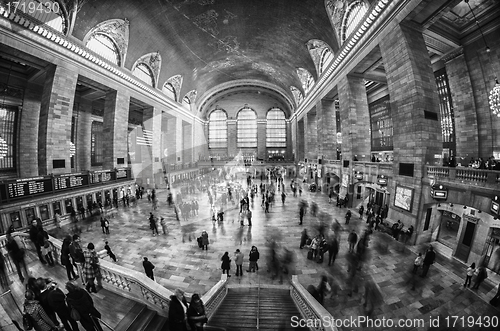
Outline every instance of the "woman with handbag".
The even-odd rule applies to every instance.
[[[23,324],[28,324],[24,320],[26,319],[36,331],[50,331],[57,330],[56,326],[52,320],[46,313],[40,304],[39,301],[35,300],[35,296],[32,290],[26,290],[25,295],[24,309]]]
[[[87,246],[87,250],[83,251],[85,262],[84,260],[83,272],[85,276],[86,286],[86,290],[90,293],[92,292],[97,293],[96,286],[93,280],[100,276],[100,269],[98,257],[93,243],[89,243]]]
[[[72,283],[73,282],[66,282],[66,288],[68,292],[66,297],[66,301],[71,311],[71,317],[76,320],[78,320],[86,331],[103,331],[98,318],[101,318],[101,314],[94,306],[92,298],[88,292]]]
[[[192,331],[203,331],[203,325],[207,323],[208,319],[205,312],[205,308],[203,303],[200,297],[197,293],[194,293],[191,298],[190,304],[187,310],[187,315],[188,323]]]

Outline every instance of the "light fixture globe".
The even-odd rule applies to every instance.
[[[490,108],[494,115],[495,115],[500,118],[500,84],[497,79],[494,88],[490,91],[489,100]]]

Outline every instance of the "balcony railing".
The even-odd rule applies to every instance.
[[[466,167],[458,167],[454,168],[452,167],[430,166],[426,166],[426,171],[427,177],[433,177],[437,179],[444,179],[454,181],[458,181],[466,183],[486,184],[495,185],[500,185],[500,171],[478,169]]]

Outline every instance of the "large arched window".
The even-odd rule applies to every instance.
[[[138,64],[137,64],[133,71],[133,75],[140,79],[146,83],[154,87],[154,81],[152,72],[150,68],[144,63],[140,63]]]
[[[368,10],[368,5],[364,1],[361,0],[351,3],[345,14],[342,24],[342,29],[341,38],[343,44],[349,37],[364,17]]]
[[[86,45],[86,47],[93,51],[110,62],[120,66],[121,64],[119,52],[117,47],[113,40],[108,36],[104,34],[100,33],[96,33],[90,37]]]
[[[15,169],[16,164],[15,149],[14,147],[16,143],[16,123],[17,111],[16,107],[5,106],[1,107],[0,105],[0,170],[10,170]]]
[[[279,108],[273,108],[267,112],[266,138],[266,147],[286,147],[286,130],[285,113]]]
[[[227,115],[225,111],[220,109],[215,109],[209,116],[209,135],[208,133],[209,148],[227,148]]]
[[[102,165],[103,161],[103,123],[99,122],[93,121],[91,127],[91,165]]]
[[[321,54],[321,56],[319,66],[319,74],[321,75],[331,62],[333,59],[333,53],[328,48],[324,48]]]
[[[167,96],[173,100],[177,100],[177,98],[175,90],[172,84],[167,82],[168,83],[165,83],[162,90]]]
[[[244,107],[238,112],[237,119],[237,148],[253,148],[257,147],[257,118],[256,114],[254,110],[248,107]]]

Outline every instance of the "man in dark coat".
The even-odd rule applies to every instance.
[[[60,325],[59,324],[59,320],[58,322],[55,312],[51,307],[49,303],[49,297],[50,293],[53,289],[52,284],[49,285],[51,286],[47,286],[47,282],[46,279],[42,278],[38,278],[36,281],[36,286],[40,292],[39,297],[39,301],[46,314],[47,314],[56,326]]]
[[[339,247],[337,238],[333,236],[329,243],[328,247],[329,257],[328,265],[330,266],[331,265],[335,262],[336,256],[338,253]]]
[[[147,277],[152,278],[150,279],[154,280],[154,277],[153,270],[155,267],[148,259],[147,257],[144,257],[143,266]]]
[[[171,301],[170,303],[168,321],[170,330],[181,331],[187,331],[186,318],[186,313],[188,306],[187,301],[184,296],[184,292],[180,289],[176,289],[175,294],[170,297]]]
[[[423,263],[423,265],[421,277],[426,277],[428,271],[431,264],[433,264],[435,259],[435,253],[432,246],[430,246],[426,253]]]
[[[66,331],[80,331],[77,322],[71,317],[71,313],[66,303],[66,297],[64,293],[57,287],[53,287],[49,292],[48,297],[48,303],[50,307],[57,315],[63,324]]]
[[[46,264],[46,261],[45,261],[41,252],[41,246],[39,243],[38,236],[39,228],[37,225],[37,219],[33,219],[31,227],[30,225],[29,233],[29,237],[36,249],[38,256],[40,260],[43,264]]]

